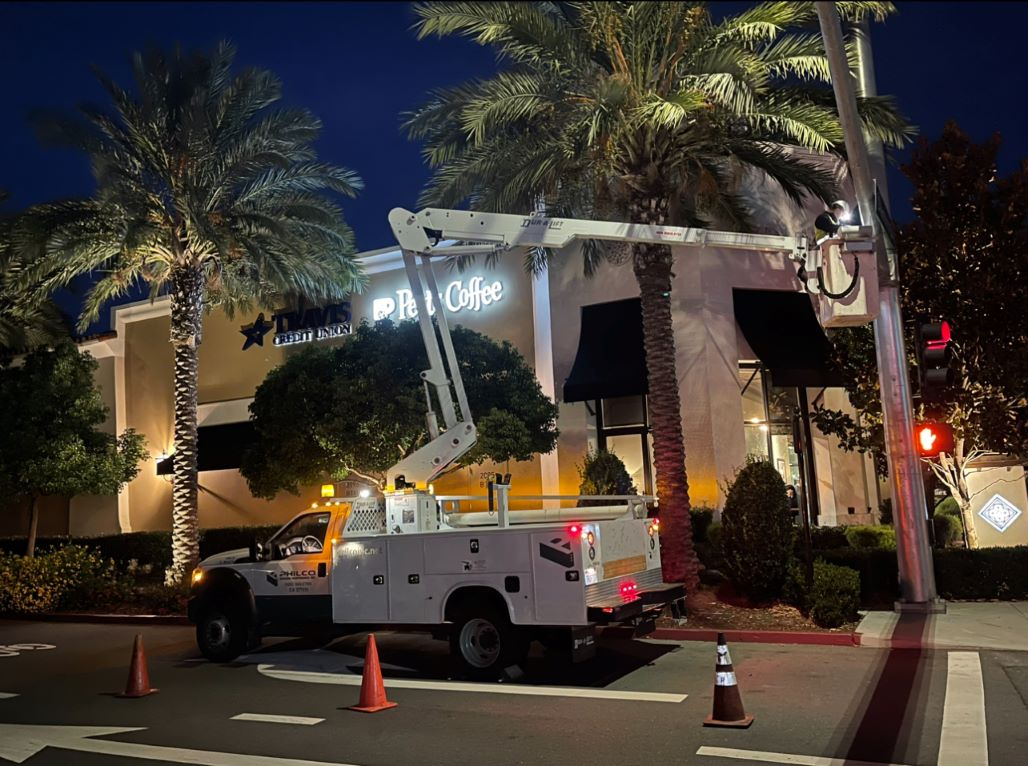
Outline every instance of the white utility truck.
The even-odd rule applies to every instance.
[[[675,615],[684,615],[684,587],[662,580],[658,518],[648,518],[648,498],[637,496],[520,498],[558,506],[512,511],[508,477],[497,476],[490,488],[488,512],[447,511],[447,504],[472,498],[436,497],[431,483],[476,444],[476,433],[433,269],[432,257],[500,253],[517,247],[560,248],[582,239],[719,247],[786,256],[806,267],[808,290],[824,295],[848,280],[853,283],[838,292],[858,299],[846,305],[844,322],[852,323],[875,272],[867,229],[851,227],[827,250],[808,247],[806,238],[740,234],[684,228],[429,209],[416,214],[395,208],[388,217],[400,247],[430,365],[422,374],[428,404],[426,418],[430,441],[388,471],[383,497],[329,499],[298,514],[265,544],[209,557],[194,572],[189,611],[203,655],[214,661],[228,661],[260,642],[261,635],[293,635],[299,629],[324,628],[341,633],[383,627],[429,630],[450,640],[452,653],[467,676],[494,677],[524,659],[532,638],[569,649],[576,661],[595,653],[594,634],[598,625],[629,625],[637,635],[653,629],[655,617],[668,606]],[[826,259],[841,260],[841,251],[854,255],[853,270],[837,263],[823,264]],[[558,507],[566,500],[589,501],[589,507]],[[437,423],[437,406],[445,425]]]

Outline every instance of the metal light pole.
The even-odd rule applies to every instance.
[[[844,134],[849,166],[862,223],[874,227],[879,279],[879,315],[874,327],[888,465],[893,496],[901,598],[896,608],[935,611],[945,608],[938,599],[925,518],[925,502],[919,460],[914,441],[914,425],[898,289],[899,277],[895,253],[887,251],[877,223],[874,199],[874,182],[866,137],[857,110],[856,96],[844,45],[841,24],[834,2],[815,2],[832,78],[836,101]],[[863,95],[874,95],[874,74],[870,59],[870,47],[865,28],[863,39],[858,41],[861,65],[858,75]],[[882,147],[871,140],[880,187],[884,189],[885,177]]]

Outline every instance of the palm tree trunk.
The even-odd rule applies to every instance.
[[[30,523],[27,541],[26,558],[33,558],[36,544],[39,517],[38,496],[33,495],[30,504]]]
[[[204,291],[203,273],[198,265],[175,268],[172,278],[171,340],[174,348],[174,456],[172,502],[172,565],[166,576],[167,583],[181,583],[197,564],[199,557],[197,438],[198,348],[202,338],[202,322]]]
[[[641,295],[643,332],[648,384],[648,398],[654,453],[656,492],[660,504],[661,532],[661,553],[664,581],[683,582],[690,591],[698,586],[698,563],[693,546],[680,399],[677,379],[675,346],[670,302],[672,253],[668,246],[635,244],[633,248],[633,264]],[[667,206],[652,201],[633,210],[632,222],[664,224]]]

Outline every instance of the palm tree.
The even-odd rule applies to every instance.
[[[55,342],[68,336],[68,330],[58,308],[52,301],[34,296],[32,292],[21,288],[20,279],[27,266],[11,246],[12,233],[16,218],[11,214],[0,213],[0,355],[17,354],[31,349],[37,346]],[[4,204],[9,196],[6,190],[0,189],[0,205]]]
[[[233,74],[234,47],[223,42],[210,54],[153,51],[133,56],[135,90],[130,93],[102,74],[97,75],[114,105],[110,112],[83,105],[77,115],[39,115],[42,138],[78,148],[88,155],[97,187],[91,198],[56,202],[32,209],[17,228],[15,243],[19,249],[42,256],[42,265],[32,277],[51,290],[84,273],[98,277],[84,303],[80,326],[87,325],[108,302],[145,283],[152,295],[171,294],[171,342],[174,348],[174,471],[172,497],[173,559],[168,581],[181,581],[198,559],[197,492],[197,359],[205,312],[218,305],[230,311],[298,296],[314,301],[339,298],[364,286],[363,273],[354,259],[353,235],[326,190],[352,196],[363,186],[356,173],[318,161],[313,146],[322,124],[307,110],[269,108],[281,98],[281,84],[270,72],[247,68]]]
[[[435,170],[420,202],[450,208],[464,204],[491,211],[532,211],[541,196],[551,213],[646,223],[746,229],[750,217],[740,183],[745,173],[764,173],[797,203],[808,193],[830,199],[833,178],[809,153],[841,153],[844,139],[835,109],[823,45],[817,33],[787,33],[785,29],[817,22],[813,3],[767,2],[715,24],[704,4],[680,2],[434,2],[416,4],[419,37],[459,35],[496,49],[504,65],[497,76],[434,92],[428,102],[406,118],[410,137],[423,140],[425,158]],[[634,244],[629,256],[641,293],[657,487],[664,527],[665,579],[696,585],[697,563],[693,552],[670,299],[673,259],[669,246]],[[886,98],[863,100],[864,120],[875,133],[894,145],[905,140],[908,129]],[[838,3],[844,14],[883,16],[892,9],[889,3]],[[594,246],[586,250],[586,273],[591,273],[604,253]]]

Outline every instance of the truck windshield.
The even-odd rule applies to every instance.
[[[291,522],[270,540],[272,551],[281,556],[288,556],[300,553],[318,553],[323,551],[328,526],[331,516],[330,512],[320,512],[302,515]]]

